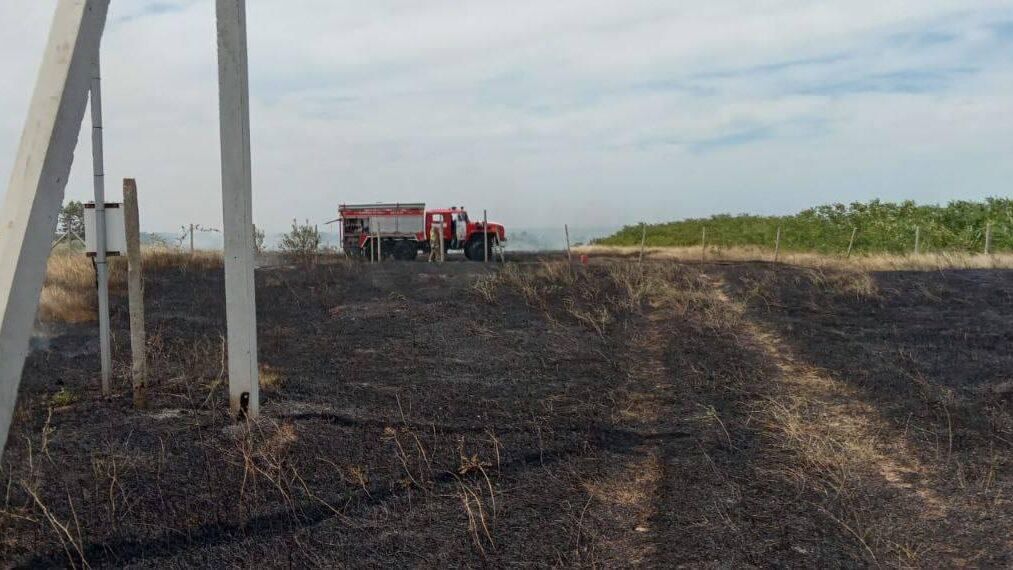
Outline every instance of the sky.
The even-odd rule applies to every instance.
[[[1010,195],[1013,176],[1013,1],[931,0],[710,0],[702,3],[665,0],[472,0],[465,2],[446,0],[248,0],[255,222],[269,231],[283,231],[294,218],[320,224],[334,218],[339,202],[423,201],[432,206],[460,205],[514,227],[609,226],[729,213],[789,213],[822,203],[875,199],[933,202]],[[119,201],[121,177],[138,178],[142,223],[145,231],[172,231],[189,222],[221,227],[216,50],[212,0],[113,0],[103,44],[103,87],[109,200]],[[56,0],[2,0],[0,14],[0,180],[8,180]],[[80,139],[67,198],[87,200],[91,194],[90,140]]]

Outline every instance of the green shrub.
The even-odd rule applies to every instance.
[[[316,254],[320,248],[321,240],[321,235],[315,226],[310,225],[308,221],[302,226],[293,219],[292,230],[283,236],[279,245],[279,249],[284,253],[303,261],[312,259]]]
[[[854,247],[855,252],[910,252],[914,249],[915,227],[920,229],[922,251],[983,251],[987,225],[992,225],[992,251],[1013,251],[1013,199],[989,198],[981,202],[955,201],[945,206],[933,205],[917,205],[913,202],[888,203],[875,200],[867,203],[835,204],[816,207],[791,216],[717,215],[704,219],[693,219],[647,226],[647,246],[700,246],[704,226],[708,244],[723,247],[748,246],[773,246],[778,226],[782,228],[782,249],[834,253],[846,251],[853,231],[857,229]],[[626,226],[614,235],[594,242],[601,245],[636,246],[641,242],[641,226]]]

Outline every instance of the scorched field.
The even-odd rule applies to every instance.
[[[508,258],[507,265],[343,262],[263,267],[257,273],[263,417],[238,425],[227,416],[222,269],[217,256],[151,252],[147,255],[146,294],[152,390],[149,410],[131,408],[127,306],[120,275],[114,275],[115,398],[101,398],[90,270],[83,259],[54,258],[2,470],[0,557],[4,566],[265,567],[933,567],[1013,565],[1013,272],[1001,269],[873,272],[754,263],[698,263],[595,256],[587,267],[535,256]]]

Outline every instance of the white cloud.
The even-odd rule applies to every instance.
[[[845,3],[786,0],[706,2],[572,0],[495,2],[407,1],[249,0],[256,218],[261,226],[280,230],[292,217],[327,220],[341,201],[412,200],[486,208],[512,226],[619,223],[731,211],[784,212],[823,202],[881,197],[941,200],[1005,193],[1012,169],[999,153],[1013,142],[1013,118],[1007,109],[1013,85],[1012,39],[992,28],[999,21],[1013,21],[1012,2],[853,0]],[[112,177],[136,176],[141,184],[144,225],[169,230],[190,221],[215,225],[220,218],[214,32],[210,1],[163,2],[114,0],[104,47],[108,171]],[[0,70],[7,79],[0,94],[0,175],[7,178],[55,0],[7,0],[0,8]],[[90,192],[89,162],[77,161],[68,194],[85,199]],[[91,153],[84,139],[78,156]]]

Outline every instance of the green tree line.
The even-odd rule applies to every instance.
[[[646,242],[648,246],[699,246],[706,227],[707,244],[722,247],[747,246],[773,246],[778,228],[782,229],[781,246],[784,250],[836,253],[846,251],[854,232],[854,251],[869,253],[881,252],[900,253],[910,252],[914,249],[916,230],[920,233],[921,251],[953,251],[984,252],[987,228],[991,225],[991,251],[1013,251],[1013,200],[1004,198],[988,198],[981,202],[953,201],[946,205],[918,205],[912,201],[893,203],[876,200],[866,203],[822,205],[790,216],[718,215],[703,219],[691,219],[675,222],[647,225]],[[641,243],[642,226],[626,226],[614,235],[594,241],[600,245],[637,246]]]

